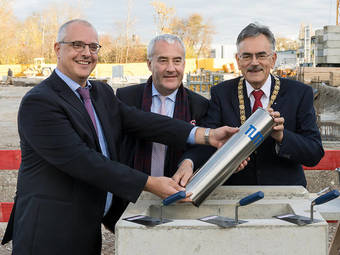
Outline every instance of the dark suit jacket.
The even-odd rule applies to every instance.
[[[117,89],[116,95],[121,101],[130,106],[133,106],[139,109],[142,109],[142,104],[143,94],[146,83],[143,84],[135,85]],[[208,107],[208,100],[202,96],[191,91],[185,88],[188,98],[189,105],[191,116],[191,120],[196,120],[196,125],[200,125],[200,121],[205,115],[207,111]],[[136,149],[136,145],[139,141],[134,138],[130,136],[125,136],[122,146],[120,150],[120,158],[121,162],[128,165],[132,168],[134,165],[134,158]],[[178,167],[178,162],[174,160],[177,151],[183,151],[183,148],[179,148],[174,146],[168,146],[165,160],[164,169],[164,176],[171,177],[176,171]]]
[[[144,84],[134,85],[117,89],[117,96],[120,100],[128,105],[141,109],[144,89],[147,83],[142,83]],[[188,98],[191,116],[191,120],[196,120],[196,125],[200,125],[200,121],[206,114],[208,107],[208,100],[205,98],[185,88]],[[119,153],[121,162],[130,166],[133,167],[137,144],[141,141],[129,135],[125,135]],[[114,201],[119,205],[110,209],[104,219],[104,225],[113,232],[116,223],[119,219],[126,208],[129,202],[117,197],[113,197]],[[164,166],[164,176],[170,177],[174,175],[178,167],[177,157],[175,161],[176,152],[184,152],[183,148],[179,148],[178,146],[168,146]]]
[[[308,166],[315,166],[320,160],[324,154],[319,131],[316,123],[316,119],[313,104],[313,95],[312,88],[297,81],[280,78],[281,86],[279,93],[272,107],[275,111],[279,111],[285,120],[284,138],[277,154],[275,149],[276,141],[269,136],[258,149],[251,155],[251,159],[247,167],[243,170],[232,175],[225,184],[230,185],[301,185],[306,186],[306,181],[301,164]],[[238,94],[238,83],[240,78],[225,81],[215,86],[211,90],[211,98],[207,117],[203,121],[203,126],[214,127],[219,127],[225,125],[236,127],[240,127],[240,120]],[[186,153],[185,157],[191,158],[194,162],[196,167],[200,166],[211,156],[214,151],[211,147],[207,147],[199,146]],[[245,96],[245,105],[247,119],[251,113],[250,99]],[[245,83],[242,90],[247,96]],[[272,84],[271,91],[273,91],[274,80],[272,76]]]
[[[115,161],[120,147],[119,141],[123,130],[134,136],[165,143],[185,145],[186,140],[192,125],[154,114],[139,111],[120,102],[114,95],[112,88],[106,84],[92,81],[91,98],[101,123],[106,140],[110,159],[102,155],[97,137],[89,116],[83,104],[66,84],[54,72],[51,76],[26,94],[22,100],[18,115],[18,124],[21,143],[22,160],[19,172],[15,205],[2,243],[13,239],[13,254],[100,254],[101,248],[101,223],[103,216],[107,190],[118,196],[132,202],[136,201],[146,182],[147,175]]]

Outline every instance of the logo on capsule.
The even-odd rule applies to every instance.
[[[264,138],[262,134],[261,135],[260,131],[256,132],[257,131],[256,127],[250,124],[249,128],[248,129],[245,133],[246,136],[247,134],[249,138],[250,138],[254,145],[258,146],[263,140]]]

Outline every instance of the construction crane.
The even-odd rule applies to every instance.
[[[337,0],[336,11],[336,25],[339,25],[339,8],[340,8],[339,4],[340,0]]]

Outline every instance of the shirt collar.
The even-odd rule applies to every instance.
[[[270,97],[271,85],[271,75],[269,75],[266,81],[262,87],[261,88],[262,92],[263,91],[265,96],[269,98]],[[246,82],[247,94],[249,98],[254,89],[246,79]]]
[[[178,87],[173,93],[165,97],[168,98],[172,101],[174,102],[176,101],[176,97],[178,89]],[[157,96],[161,95],[160,94],[157,90],[154,85],[154,83],[152,83],[152,97]]]
[[[64,74],[59,70],[56,67],[55,71],[58,76],[68,85],[73,92],[77,92],[75,91],[80,87],[81,87],[80,85]],[[91,89],[92,86],[88,80],[85,82],[87,82],[86,87],[90,89]]]

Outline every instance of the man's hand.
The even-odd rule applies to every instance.
[[[272,117],[274,121],[273,132],[271,133],[271,137],[279,143],[281,143],[283,138],[284,122],[284,118],[282,117],[280,117],[280,113],[276,111],[275,111],[271,108],[269,108],[268,111]]]
[[[152,193],[158,196],[163,199],[167,197],[180,191],[185,191],[185,189],[177,184],[175,181],[170,178],[166,177],[157,177],[149,176],[145,185],[144,190]],[[186,198],[181,201],[190,201],[192,200],[188,197],[193,193],[188,193],[187,195],[186,193]]]
[[[190,159],[187,159],[183,160],[177,171],[172,178],[177,183],[183,187],[185,187],[188,183],[193,174],[193,164],[191,160]],[[248,156],[248,158],[241,162],[241,163],[237,169],[234,173],[236,173],[244,169],[247,165],[250,159]]]
[[[173,175],[172,179],[181,186],[184,187],[186,186],[189,180],[193,174],[193,164],[191,160],[187,159],[186,159],[184,160],[183,160],[175,174]]]
[[[239,131],[239,128],[235,128],[227,126],[224,126],[219,128],[213,129],[210,130],[209,141],[210,145],[216,147],[216,148],[220,148],[230,137]]]
[[[250,157],[248,157],[248,158],[241,162],[241,163],[237,169],[234,173],[236,173],[242,170],[247,166],[248,162],[249,160],[250,162]]]
[[[239,131],[239,128],[235,128],[227,126],[225,126],[218,128],[214,129],[210,129],[209,138],[209,145],[213,146],[217,148],[220,148],[231,136]],[[204,139],[204,135],[205,129],[200,127],[196,130],[195,138],[195,142],[198,144],[206,144]]]

